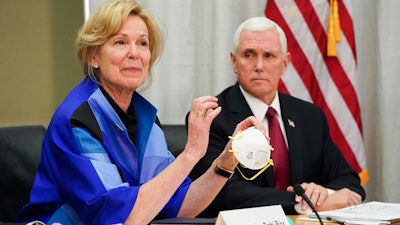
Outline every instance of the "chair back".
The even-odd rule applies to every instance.
[[[176,158],[184,149],[186,145],[187,141],[187,132],[186,127],[185,125],[181,125],[163,124],[162,126],[168,147],[168,148]]]
[[[26,126],[2,127],[0,129],[0,221],[5,222],[14,222],[15,219],[20,209],[29,202],[30,191],[32,187],[36,171],[40,158],[42,143],[45,131],[45,127],[40,125],[28,125]]]

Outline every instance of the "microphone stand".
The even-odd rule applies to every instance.
[[[305,191],[300,184],[295,184],[293,188],[296,195],[301,196],[311,208],[317,217],[320,223],[320,225],[324,225],[324,224],[313,204],[305,193]]]

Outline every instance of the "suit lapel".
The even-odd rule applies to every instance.
[[[230,107],[228,109],[231,115],[231,118],[236,122],[234,126],[249,116],[253,115],[253,114],[243,95],[240,90],[238,83],[236,83],[233,87],[231,91],[229,93],[227,98],[228,100],[228,104],[226,104]]]
[[[302,125],[301,120],[297,114],[295,109],[293,108],[293,104],[290,103],[290,99],[285,95],[279,93],[280,102],[282,117],[285,129],[288,142],[289,153],[290,161],[290,184],[293,185],[301,182],[302,178],[303,170],[303,153],[301,145],[301,130],[300,126]]]
[[[229,108],[230,116],[235,122],[235,126],[240,122],[249,116],[254,116],[254,115],[240,90],[238,83],[236,83],[233,87],[231,91],[229,93],[227,98],[229,102],[228,103]],[[269,168],[261,175],[259,176],[264,176],[264,180],[265,178],[269,184],[273,187],[274,183],[273,178],[273,172],[272,168],[273,167]],[[244,168],[240,168],[247,177],[251,177],[258,172],[251,170]]]
[[[290,97],[286,95],[279,93],[281,112],[284,125],[288,142],[290,162],[290,184],[293,185],[301,182],[302,178],[303,170],[303,151],[301,145],[301,128],[298,126],[302,126],[301,119],[296,112],[296,110],[291,101]],[[232,95],[228,98],[229,100],[229,111],[233,120],[238,123],[249,116],[253,115],[253,114],[244,97],[240,90],[239,85],[236,83],[233,88],[229,95]],[[264,177],[272,188],[274,186],[273,171],[273,167],[267,169],[264,173]]]

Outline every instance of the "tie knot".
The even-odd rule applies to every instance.
[[[266,116],[268,120],[272,119],[275,115],[276,113],[275,109],[273,107],[269,107],[267,111]]]

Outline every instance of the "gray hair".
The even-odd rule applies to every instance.
[[[281,45],[282,53],[286,55],[287,49],[287,41],[286,36],[284,32],[280,26],[273,21],[265,17],[254,17],[247,20],[240,24],[238,28],[236,30],[233,37],[233,47],[232,52],[236,54],[238,46],[240,35],[243,30],[250,31],[263,31],[267,30],[274,29],[278,32]]]

